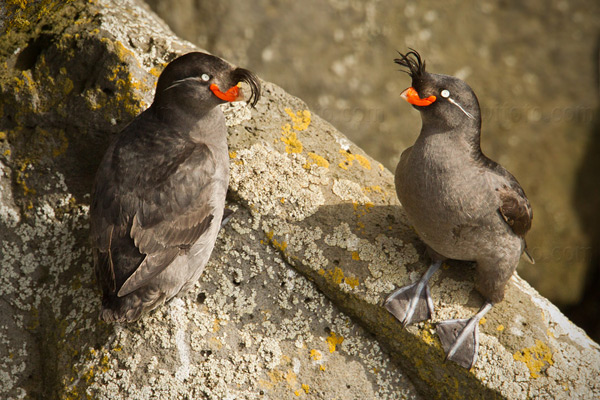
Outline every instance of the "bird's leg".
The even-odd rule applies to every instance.
[[[479,322],[483,317],[493,306],[493,302],[487,301],[475,315],[469,319],[459,319],[443,321],[437,324],[436,330],[440,339],[443,348],[446,353],[446,360],[449,359],[464,367],[469,369],[473,367],[477,361],[478,347],[478,330]]]
[[[384,305],[389,312],[393,315],[405,326],[411,323],[427,320],[431,318],[433,311],[433,303],[429,291],[428,282],[432,275],[440,268],[442,261],[440,260],[432,263],[427,271],[417,283],[400,288],[391,294],[385,301]]]

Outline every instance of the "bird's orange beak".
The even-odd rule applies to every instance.
[[[413,87],[409,87],[402,92],[400,96],[408,102],[413,105],[420,106],[427,106],[431,104],[436,101],[436,96],[433,95],[423,99],[420,98],[417,92]]]
[[[243,93],[240,86],[238,85],[233,86],[226,91],[227,92],[222,92],[216,84],[212,84],[208,87],[214,94],[218,98],[228,102],[239,101],[243,100]]]

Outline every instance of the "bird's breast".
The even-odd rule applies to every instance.
[[[462,259],[469,259],[470,254],[475,250],[466,245],[469,239],[484,234],[491,234],[499,227],[500,221],[497,214],[497,206],[486,181],[486,177],[470,164],[469,160],[462,160],[458,157],[447,158],[420,152],[418,148],[413,147],[409,153],[403,156],[397,167],[395,180],[398,197],[411,224],[425,242],[437,252],[449,258]]]

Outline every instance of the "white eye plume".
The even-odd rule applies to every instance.
[[[165,89],[164,88],[165,91],[181,85],[185,83],[196,82],[202,81],[205,82],[209,81],[211,79],[210,75],[209,75],[205,73],[199,77],[195,76],[173,81],[171,85]]]
[[[453,99],[449,97],[448,96],[448,101],[449,101],[460,109],[467,117],[471,119],[475,119],[475,117],[470,113],[463,108],[458,102]]]
[[[445,98],[454,105],[458,107],[467,117],[471,119],[475,119],[475,118],[472,114],[467,111],[455,100],[450,97],[450,93],[448,89],[443,89],[440,93],[441,97]]]

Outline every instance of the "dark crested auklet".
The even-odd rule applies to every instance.
[[[246,82],[252,91],[248,101],[253,107],[260,98],[260,81],[251,71],[233,66],[221,59],[205,53],[193,52],[177,58],[167,65],[158,80],[154,100],[151,106],[135,118],[116,138],[105,153],[96,175],[90,208],[91,234],[96,275],[103,294],[101,318],[106,321],[135,321],[146,311],[151,310],[179,293],[192,287],[201,274],[212,252],[222,219],[229,178],[229,161],[225,120],[219,104],[243,99],[239,83]]]

